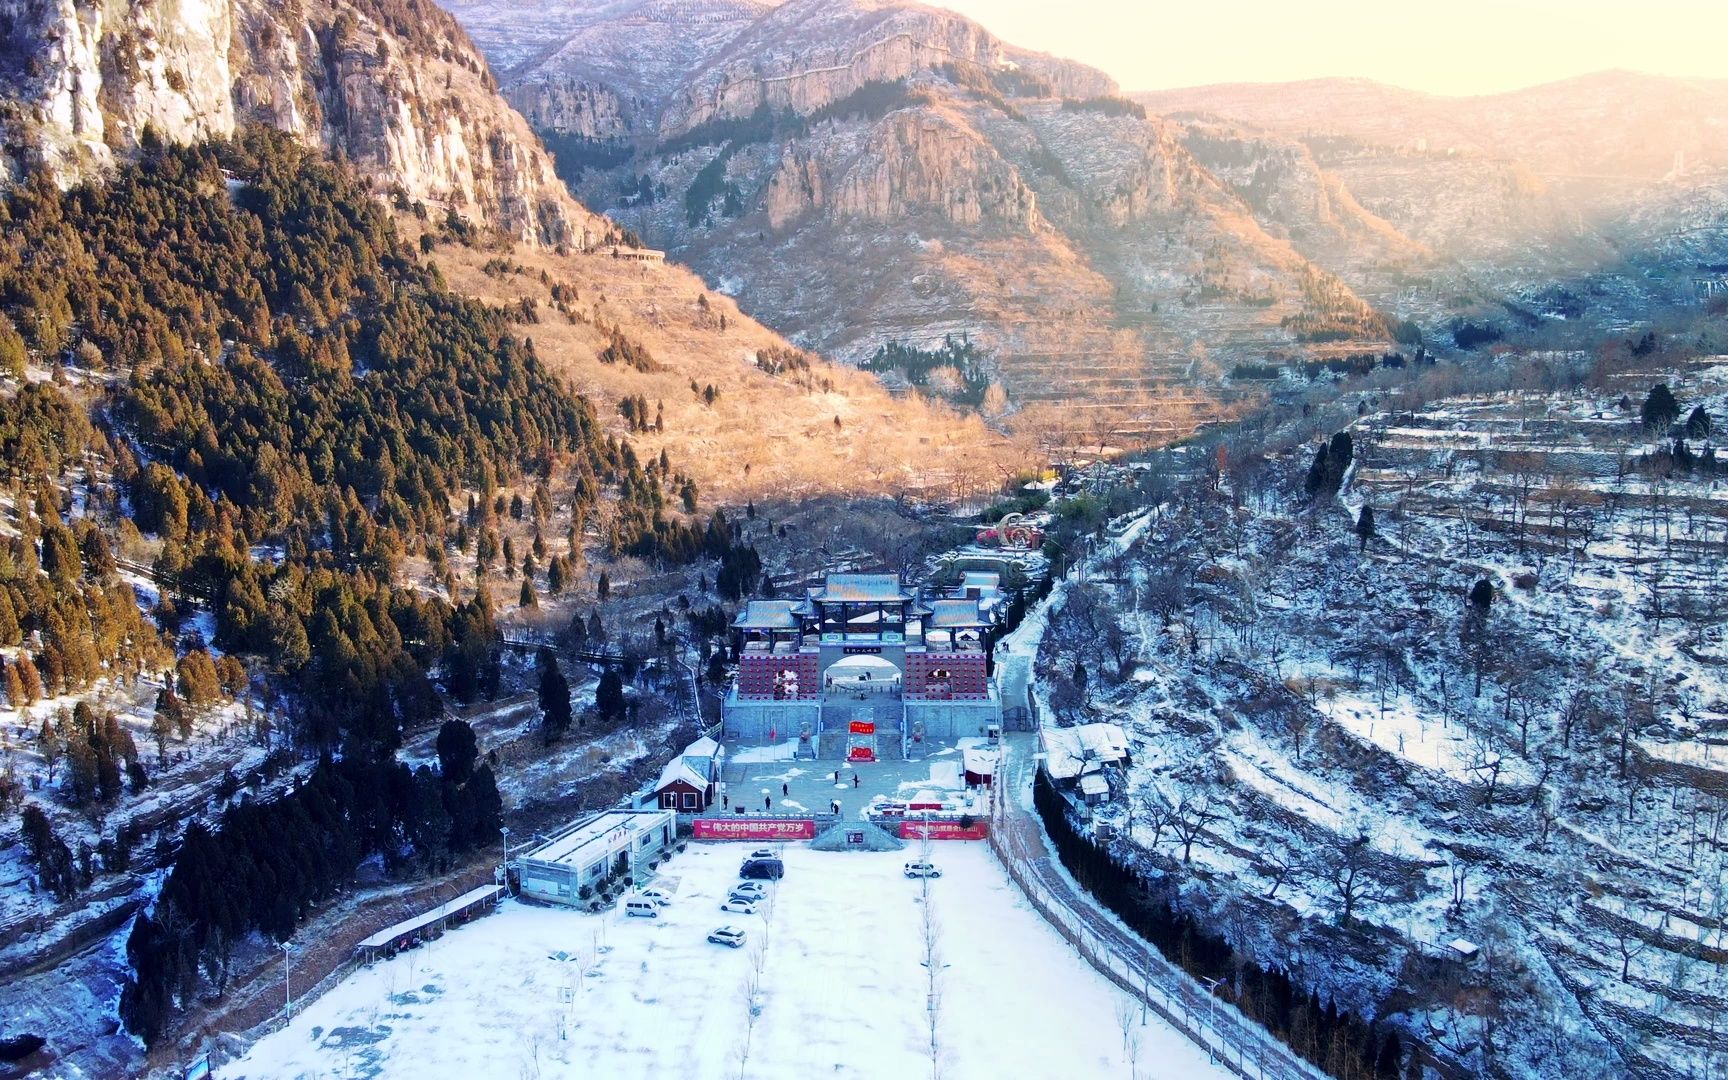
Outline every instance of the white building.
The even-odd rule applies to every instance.
[[[650,872],[647,864],[659,858],[676,839],[675,814],[669,810],[614,810],[591,816],[565,829],[517,861],[522,897],[572,906],[581,904],[606,880],[630,875],[639,883]]]

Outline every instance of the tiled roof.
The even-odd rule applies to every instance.
[[[794,613],[794,602],[781,600],[759,600],[748,602],[743,610],[735,619],[732,625],[740,629],[798,629],[799,623]]]
[[[830,574],[823,587],[813,595],[816,600],[828,602],[895,602],[910,599],[910,594],[904,590],[896,574]]]
[[[1128,756],[1127,738],[1122,728],[1115,724],[1099,723],[1066,728],[1043,727],[1040,736],[1046,751],[1046,769],[1054,779],[1072,779],[1101,765],[1117,762]]]
[[[932,612],[927,626],[935,629],[972,627],[984,625],[986,621],[980,614],[977,601],[969,599],[946,599],[933,601],[931,605]]]

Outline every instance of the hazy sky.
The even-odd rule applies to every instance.
[[[1330,76],[1360,76],[1435,93],[1472,94],[1500,91],[1613,67],[1663,74],[1728,77],[1728,0],[1639,0],[1635,2],[1531,0],[1133,0],[925,0],[969,15],[1012,44],[1081,60],[1106,71],[1129,91],[1237,81],[1280,81]]]

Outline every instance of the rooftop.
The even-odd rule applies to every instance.
[[[662,790],[671,784],[680,781],[700,791],[705,790],[710,781],[704,773],[707,759],[702,759],[698,762],[681,755],[670,760],[660,774],[655,786],[656,791]]]
[[[1126,735],[1120,726],[1106,722],[1066,728],[1042,728],[1040,734],[1046,753],[1045,769],[1054,779],[1071,779],[1127,758],[1129,751]]]
[[[737,629],[778,629],[795,630],[799,628],[799,621],[794,612],[795,602],[783,600],[753,600],[748,602],[732,624]]]
[[[903,602],[913,598],[904,588],[896,574],[872,574],[860,573],[856,574],[831,574],[827,576],[824,586],[813,591],[812,598],[822,602]]]
[[[928,622],[929,627],[935,629],[976,627],[984,625],[986,621],[980,613],[978,601],[971,599],[946,599],[933,601],[930,606],[932,613]]]
[[[976,589],[994,591],[1000,588],[1001,577],[999,573],[987,571],[967,571],[963,573],[962,589]]]
[[[504,893],[504,887],[499,885],[484,885],[476,888],[431,910],[388,927],[363,940],[357,945],[356,949],[382,949],[399,937],[433,925],[478,903],[498,898]]]
[[[656,785],[656,790],[663,789],[669,784],[680,780],[698,789],[703,789],[710,783],[714,772],[714,760],[722,754],[720,745],[713,739],[704,737],[697,740],[685,748],[681,754],[669,761],[662,771]]]
[[[652,827],[669,812],[649,811],[608,811],[578,823],[525,856],[528,861],[578,867],[592,860],[582,857],[585,849],[592,845],[609,849],[614,846],[621,846],[636,831]]]
[[[994,774],[999,756],[995,750],[986,748],[966,748],[961,751],[964,771],[977,775],[989,776]]]

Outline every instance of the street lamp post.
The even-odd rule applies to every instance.
[[[508,837],[511,830],[507,825],[500,828],[502,839],[502,856],[500,868],[500,877],[501,883],[508,884]]]
[[[279,945],[283,953],[285,965],[284,985],[285,1001],[285,1014],[287,1019],[291,1019],[292,1015],[291,982],[291,953],[289,944],[282,941]]]

